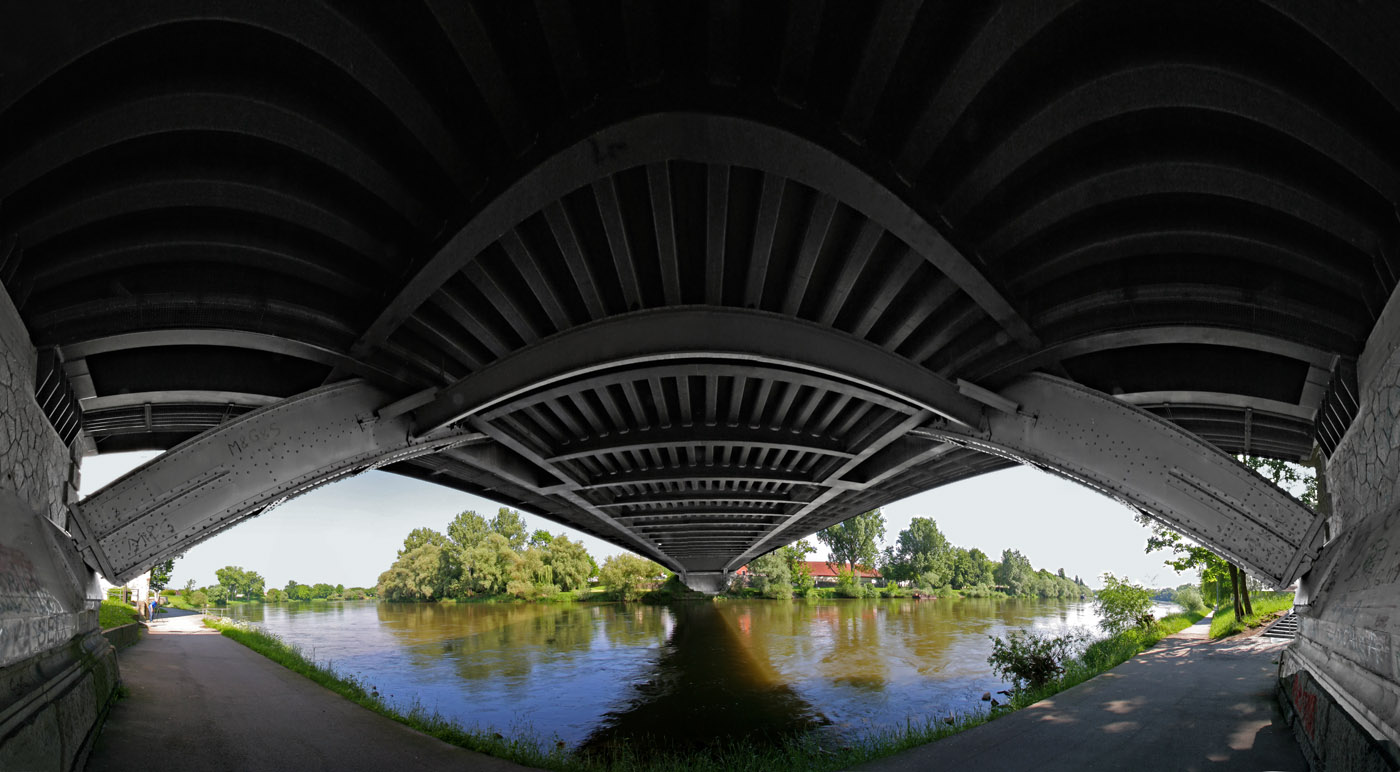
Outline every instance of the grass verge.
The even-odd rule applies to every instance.
[[[137,611],[135,607],[120,601],[112,600],[103,600],[99,608],[99,626],[104,630],[117,627],[138,621]]]
[[[506,737],[498,733],[471,729],[415,703],[405,708],[393,705],[357,678],[340,673],[334,667],[315,663],[297,647],[264,630],[222,618],[207,618],[205,624],[249,648],[368,709],[454,745],[523,764],[563,772],[679,772],[684,769],[705,772],[758,772],[762,770],[788,770],[792,772],[821,772],[844,769],[962,732],[1067,689],[1115,666],[1202,618],[1203,614],[1176,614],[1157,621],[1151,629],[1131,631],[1091,644],[1082,656],[1067,665],[1065,676],[1041,689],[1012,698],[1011,705],[991,713],[981,711],[909,722],[902,727],[873,731],[858,737],[837,742],[810,734],[767,745],[740,741],[698,749],[648,749],[644,755],[624,746],[606,753],[582,754],[566,749],[564,744],[526,735]]]
[[[1250,596],[1255,615],[1236,618],[1233,607],[1222,606],[1215,615],[1211,623],[1210,638],[1215,639],[1231,636],[1259,626],[1268,622],[1280,612],[1285,613],[1294,606],[1294,593],[1258,593]]]

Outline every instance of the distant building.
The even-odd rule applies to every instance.
[[[847,568],[846,564],[834,564],[823,561],[804,561],[817,586],[834,586],[837,582],[839,572]],[[857,568],[857,580],[869,584],[877,582],[881,577],[880,573],[873,569],[862,566]],[[748,565],[744,565],[735,572],[736,576],[747,577],[750,572]]]
[[[149,584],[150,580],[150,570],[132,579],[123,586],[114,585],[108,582],[104,576],[98,575],[103,597],[118,597],[128,603],[137,604],[147,600],[150,594]]]

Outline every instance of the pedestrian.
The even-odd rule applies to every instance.
[[[159,598],[153,596],[150,601],[150,614],[149,618],[151,622],[155,621],[159,606]]]

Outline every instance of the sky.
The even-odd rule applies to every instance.
[[[182,587],[191,578],[198,587],[214,584],[216,569],[233,564],[262,574],[268,588],[283,588],[289,580],[370,587],[393,562],[406,534],[421,525],[441,531],[458,512],[471,509],[489,518],[501,506],[483,498],[385,472],[373,471],[314,490],[258,517],[249,519],[194,547],[176,560],[170,587]],[[914,516],[933,518],[952,545],[980,549],[995,560],[1007,548],[1020,550],[1036,568],[1060,569],[1098,588],[1104,571],[1150,587],[1172,586],[1195,580],[1194,574],[1179,574],[1164,566],[1165,553],[1144,554],[1148,530],[1136,522],[1129,508],[1087,488],[1031,468],[1019,467],[983,475],[920,494],[884,507],[887,544],[892,544]],[[86,496],[158,454],[142,452],[92,456],[83,460],[80,494]],[[583,542],[598,561],[623,549],[533,514],[523,515],[529,529],[543,528]]]

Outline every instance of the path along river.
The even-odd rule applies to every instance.
[[[1007,688],[989,669],[990,638],[1023,626],[1045,632],[1094,627],[1098,620],[1090,602],[967,599],[931,601],[901,600],[755,601],[702,602],[664,606],[600,604],[410,604],[361,602],[235,606],[228,615],[250,621],[302,647],[312,657],[360,678],[400,705],[418,704],[470,726],[599,749],[615,742],[682,737],[700,744],[719,737],[762,739],[814,729],[840,738],[984,707],[981,694]]]

